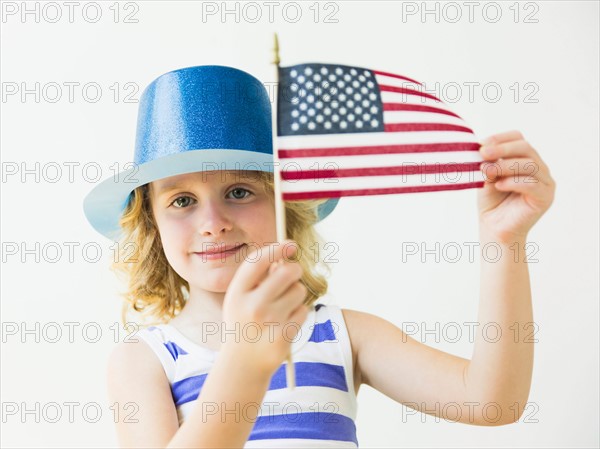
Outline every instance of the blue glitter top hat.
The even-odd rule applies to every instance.
[[[119,240],[122,231],[119,220],[135,188],[159,179],[187,173],[220,170],[251,170],[272,172],[274,166],[271,121],[271,105],[265,88],[255,77],[241,70],[225,66],[207,65],[180,69],[163,74],[152,82],[143,92],[139,104],[137,128],[133,167],[101,182],[85,197],[83,205],[85,216],[97,231],[112,240]],[[318,207],[318,222],[331,214],[340,198],[332,198]]]

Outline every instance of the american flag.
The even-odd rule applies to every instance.
[[[432,94],[425,92],[421,83],[401,75],[358,67],[330,64],[309,63],[279,68],[279,82],[277,112],[277,145],[281,171],[281,189],[284,200],[302,200],[348,196],[375,195],[478,188],[484,186],[484,178],[479,166],[483,160],[479,153],[480,144],[473,132],[459,116]]]

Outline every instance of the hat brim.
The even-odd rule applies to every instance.
[[[183,152],[162,157],[131,168],[123,171],[103,181],[90,191],[84,199],[83,206],[85,216],[95,230],[106,237],[114,241],[119,241],[122,237],[122,229],[119,224],[120,218],[126,206],[132,191],[141,186],[160,179],[188,173],[223,170],[251,170],[273,172],[273,157],[271,153],[259,153],[255,151],[228,149],[202,149]],[[339,202],[339,198],[332,198],[318,207],[318,221],[321,221],[333,211]]]

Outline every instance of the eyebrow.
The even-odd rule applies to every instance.
[[[155,189],[155,193],[158,195],[162,195],[171,191],[179,189],[187,189],[191,187],[194,183],[193,181],[184,182],[178,181],[173,181],[165,184]],[[227,177],[229,178],[233,177],[233,179],[229,179],[222,184],[230,184],[241,183],[246,182],[252,184],[257,183],[257,180],[253,180],[251,176],[249,177],[245,176],[240,178],[238,174],[228,174]]]

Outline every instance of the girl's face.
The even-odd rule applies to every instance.
[[[263,185],[255,172],[227,171],[211,171],[179,175],[152,182],[150,186],[152,209],[159,231],[166,257],[173,269],[194,288],[215,292],[224,293],[237,269],[249,251],[257,247],[276,242],[275,214],[273,199],[263,191]],[[239,251],[210,257],[199,253],[212,249],[220,250],[239,245],[245,245]]]

